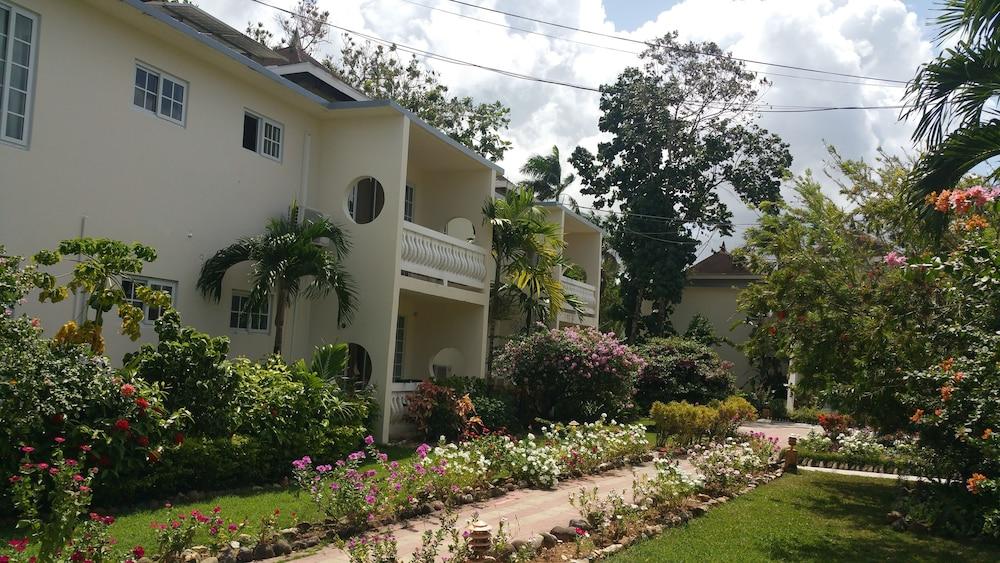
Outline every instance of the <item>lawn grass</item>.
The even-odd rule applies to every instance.
[[[862,561],[934,561],[991,562],[1000,561],[1000,546],[978,542],[896,532],[887,525],[885,514],[891,510],[896,491],[894,481],[805,471],[798,474],[789,474],[719,507],[679,528],[670,529],[657,538],[634,546],[609,560],[614,563],[678,561],[825,561],[857,562]]]
[[[279,529],[290,526],[295,518],[299,521],[317,522],[324,517],[308,495],[300,493],[294,486],[286,490],[251,491],[224,495],[197,502],[178,503],[172,506],[170,514],[181,512],[187,514],[196,509],[208,515],[216,505],[221,508],[221,514],[227,522],[239,522],[245,520],[249,523],[244,532],[254,535],[260,528],[260,520],[280,508]],[[151,526],[152,522],[167,522],[168,512],[162,508],[154,510],[137,508],[122,514],[116,514],[116,520],[109,533],[121,544],[130,548],[136,545],[142,545],[150,552],[155,544],[155,533]],[[414,446],[404,445],[384,445],[379,448],[389,456],[389,460],[406,461],[415,456]],[[0,529],[0,539],[4,540],[18,536],[16,530],[9,528]],[[209,538],[205,531],[195,538],[195,543],[206,543]],[[380,469],[376,462],[363,465],[361,469]]]

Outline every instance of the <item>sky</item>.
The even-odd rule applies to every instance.
[[[935,54],[932,0],[462,0],[318,0],[321,8],[331,11],[330,23],[431,52],[484,65],[592,87],[613,81],[624,68],[638,63],[636,44],[531,22],[476,8],[481,6],[602,33],[644,41],[677,29],[681,40],[713,41],[737,57],[850,74],[909,80],[917,67]],[[510,138],[514,146],[500,163],[514,181],[520,178],[518,170],[530,154],[547,153],[557,144],[565,159],[577,145],[593,150],[604,137],[598,129],[599,93],[521,80],[473,68],[432,60],[427,62],[453,92],[486,102],[500,100],[511,108]],[[811,170],[821,178],[828,142],[845,157],[873,159],[880,147],[893,154],[912,154],[912,123],[900,121],[897,109],[814,113],[772,113],[760,115],[759,124],[789,142],[795,175]],[[815,106],[899,105],[901,86],[751,64],[748,70],[803,76],[811,79],[766,75],[771,84],[762,98],[767,104]],[[246,0],[196,0],[199,6],[242,31],[251,20],[277,29],[275,10]],[[757,215],[724,190],[722,197],[733,208],[736,232],[726,240],[710,232],[695,233],[704,242],[700,255],[725,241],[730,248],[740,244],[740,233]],[[320,54],[336,54],[341,43],[340,32],[333,30],[330,43],[320,46]],[[514,26],[555,36],[544,37],[502,27]],[[579,196],[579,185],[568,190],[586,207],[590,198]],[[290,9],[297,0],[264,0]],[[491,22],[495,25],[447,14],[452,11]],[[573,171],[564,161],[564,172]]]

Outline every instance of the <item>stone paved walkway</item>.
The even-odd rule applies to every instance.
[[[536,533],[549,531],[554,526],[567,524],[570,519],[579,517],[577,510],[570,505],[569,496],[582,488],[591,489],[596,486],[602,496],[613,490],[626,491],[626,498],[631,498],[632,483],[641,474],[652,475],[654,471],[652,462],[628,468],[610,471],[599,475],[561,482],[552,490],[523,489],[514,491],[498,498],[464,505],[458,510],[458,525],[462,525],[475,514],[495,528],[500,519],[506,519],[512,539],[526,539]],[[391,531],[397,539],[399,555],[404,561],[421,542],[421,534],[427,529],[436,529],[440,520],[438,516],[432,514],[386,527],[381,532]],[[760,421],[741,427],[744,432],[754,431],[778,438],[780,446],[784,446],[790,434],[805,435],[812,426],[803,424],[764,422]],[[315,553],[295,560],[308,563],[349,561],[346,553],[334,546],[328,546]],[[682,460],[679,468],[692,474],[695,470],[686,460]]]

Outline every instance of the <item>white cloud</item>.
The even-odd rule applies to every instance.
[[[643,40],[677,29],[682,40],[711,41],[741,57],[854,74],[909,79],[918,65],[932,56],[929,31],[920,28],[917,16],[899,0],[681,0],[631,32],[618,30],[607,18],[603,0],[476,0],[478,4],[588,29]],[[331,23],[445,55],[522,73],[593,86],[612,81],[622,69],[638,60],[633,55],[527,34],[434,11],[400,0],[320,0],[320,6],[331,11]],[[595,93],[519,80],[471,68],[430,60],[452,91],[484,101],[501,100],[512,108],[510,137],[515,145],[501,164],[512,178],[529,154],[546,152],[556,143],[567,157],[577,144],[593,148],[598,140],[599,96]],[[796,174],[809,169],[819,172],[826,155],[824,142],[835,144],[844,156],[872,158],[880,146],[893,153],[909,150],[912,125],[898,121],[897,109],[816,113],[772,113],[761,116],[761,125],[779,134],[791,146]],[[763,100],[774,105],[826,106],[899,105],[902,89],[863,86],[769,76],[773,83]],[[640,45],[547,27],[442,0],[413,0],[418,3],[495,22],[630,51],[640,51]],[[200,6],[241,29],[252,19],[274,26],[274,11],[245,0],[199,0]],[[750,69],[858,82],[852,78],[826,76],[750,64]],[[751,223],[756,215],[735,204],[736,223]],[[296,0],[269,0],[289,8]],[[340,43],[337,36],[333,44],[322,48],[332,53]]]

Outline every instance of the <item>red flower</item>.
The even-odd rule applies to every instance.
[[[79,491],[85,493],[90,491],[90,488],[87,486],[80,486]]]
[[[149,408],[150,404],[148,400],[144,398],[140,397],[138,398],[137,398],[135,402],[138,407],[142,410],[144,411]]]
[[[119,430],[124,432],[129,430],[130,424],[128,420],[124,419],[119,419],[114,423],[115,428]]]
[[[84,444],[80,446],[80,450],[84,452],[88,452],[91,451],[92,447],[91,446],[87,444]]]
[[[134,385],[128,383],[124,383],[120,388],[122,395],[126,397],[131,397],[137,391]]]
[[[771,325],[772,326],[769,326],[767,330],[769,335],[773,336],[777,334],[777,329],[775,326]]]
[[[102,518],[102,523],[106,525],[111,525],[115,522],[115,518],[111,515],[107,515]]]
[[[23,538],[21,539],[12,539],[8,541],[8,545],[9,545],[17,552],[24,552],[29,542],[28,538]]]
[[[28,446],[24,446],[20,448],[22,452],[26,454],[30,454],[36,450],[32,447]]]
[[[16,475],[9,477],[9,482],[13,484],[19,482],[21,479],[21,477]]]
[[[133,556],[137,559],[144,557],[145,553],[145,552],[144,548],[140,545],[136,545],[132,550],[132,552]]]
[[[65,415],[61,413],[57,413],[59,414],[52,415],[51,419],[52,423],[57,424],[61,424],[63,423],[65,419]]]
[[[583,529],[579,527],[578,527],[574,529],[576,530],[575,531],[578,536],[582,536],[586,535],[586,531]]]
[[[185,439],[185,435],[181,432],[177,432],[174,436],[174,442],[176,445],[180,445],[184,443]]]
[[[148,437],[146,436],[141,435],[137,437],[136,441],[138,445],[142,447],[146,447],[148,446],[150,442]]]

